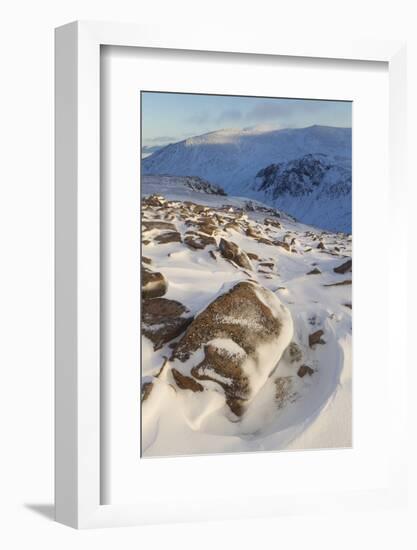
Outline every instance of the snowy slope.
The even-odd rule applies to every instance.
[[[260,196],[270,204],[276,205],[306,223],[317,225],[327,229],[335,229],[346,232],[351,234],[352,220],[351,197],[351,168],[324,154],[309,154],[300,158],[286,162],[272,164],[258,172],[253,188],[258,192]]]
[[[259,203],[249,203],[246,199],[210,194],[202,190],[191,190],[173,178],[145,177],[141,195],[146,198],[157,188],[170,199],[143,203],[142,221],[144,225],[142,253],[146,260],[145,268],[163,275],[168,285],[163,299],[176,301],[186,307],[186,316],[196,317],[226,289],[242,281],[253,281],[274,294],[291,317],[291,343],[240,418],[231,417],[220,386],[207,382],[203,392],[180,388],[169,372],[173,362],[170,358],[182,333],[156,350],[146,335],[142,335],[142,388],[146,390],[143,398],[142,451],[145,457],[154,456],[265,450],[347,447],[351,446],[351,273],[333,271],[351,258],[351,237],[345,234],[324,232],[300,223]],[[251,256],[250,271],[222,257],[219,247],[221,238],[233,242]],[[187,235],[202,235],[197,224],[201,222],[217,225],[204,248],[196,249],[187,245]],[[323,330],[323,342],[311,346],[310,335]],[[160,238],[173,233],[173,227],[180,240]],[[311,370],[305,375],[300,369],[305,364]]]
[[[334,166],[334,176],[340,171],[347,182],[351,182],[351,129],[319,126],[298,129],[266,130],[257,128],[241,130],[230,129],[213,132],[181,141],[167,146],[143,160],[142,167],[143,174],[161,174],[199,176],[221,186],[230,194],[255,198],[285,210],[280,198],[275,198],[259,189],[255,182],[258,172],[270,165],[300,159],[306,155],[326,155],[328,163]],[[345,203],[349,207],[349,197],[345,202],[337,200],[335,204],[339,214],[329,218],[326,228],[337,230],[351,230],[347,223],[337,225],[340,218],[349,219],[350,213],[344,215],[341,211]],[[304,221],[303,216],[306,211],[311,211],[311,202],[304,196],[295,197],[290,206],[299,213],[300,220]],[[328,196],[322,205],[312,210],[316,212],[307,222],[319,225],[322,212],[332,208],[332,197]]]

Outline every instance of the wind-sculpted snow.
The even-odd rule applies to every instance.
[[[234,130],[222,130],[187,139],[164,147],[142,161],[142,174],[167,174],[181,176],[198,176],[222,187],[231,195],[249,197],[274,206],[295,215],[301,221],[338,231],[350,231],[351,208],[350,204],[351,190],[351,129],[319,126],[314,126],[306,128],[267,131],[258,129]],[[309,187],[319,174],[315,174],[312,180],[307,174],[306,180],[297,176],[295,167],[287,170],[287,178],[294,178],[294,184],[289,186],[296,194],[279,195],[275,197],[271,190],[259,188],[259,183],[255,181],[258,173],[273,164],[277,165],[293,161],[306,165],[305,155],[322,156],[322,167],[327,173],[324,177],[324,200],[316,201],[308,191]],[[347,192],[343,195],[339,194],[342,188]],[[303,183],[306,190],[301,189]]]
[[[145,457],[152,456],[343,446],[351,446],[351,376],[350,355],[352,302],[351,295],[351,235],[323,231],[297,222],[280,212],[253,201],[188,189],[186,200],[175,198],[175,186],[171,186],[171,197],[150,195],[142,188],[142,263],[146,274],[143,303],[142,362],[142,450]],[[148,291],[148,280],[161,281],[160,292],[154,297]],[[166,238],[171,234],[180,235],[176,241]],[[153,189],[157,181],[154,177],[148,184]],[[185,190],[178,185],[179,195]]]

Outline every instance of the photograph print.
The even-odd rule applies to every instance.
[[[151,457],[292,450],[350,448],[352,439],[352,102],[344,101],[140,91],[141,157],[141,382],[141,457]]]

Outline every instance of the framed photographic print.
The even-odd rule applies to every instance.
[[[78,527],[262,516],[321,509],[391,506],[403,500],[406,482],[402,472],[405,366],[401,329],[395,321],[404,317],[405,299],[393,300],[399,281],[405,281],[404,253],[392,232],[378,239],[378,226],[401,227],[404,177],[404,44],[393,42],[294,43],[270,38],[221,34],[214,39],[206,29],[186,35],[128,25],[74,22],[56,31],[56,520]]]

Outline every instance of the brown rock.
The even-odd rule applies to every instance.
[[[156,236],[154,240],[159,244],[165,244],[175,242],[182,242],[181,236],[179,232],[173,231],[171,232],[167,232]]]
[[[206,246],[211,245],[216,246],[216,240],[212,237],[202,234],[195,234],[193,235],[187,235],[184,239],[184,243],[188,246],[193,249],[204,249]]]
[[[147,382],[143,384],[142,383],[141,392],[141,401],[143,402],[147,400],[151,393],[154,387],[153,382]]]
[[[169,341],[179,336],[186,329],[193,319],[188,309],[182,304],[176,301],[163,298],[155,298],[142,301],[142,326],[143,334],[153,342],[155,350],[159,349]]]
[[[175,381],[177,385],[180,389],[186,390],[190,390],[194,392],[200,392],[204,390],[204,387],[193,378],[188,376],[184,375],[176,369],[172,367],[171,371]]]
[[[323,330],[319,330],[309,335],[309,346],[312,347],[316,345],[317,344],[325,344],[325,341],[320,338],[324,335],[324,331]]]
[[[149,231],[157,229],[158,230],[167,230],[176,231],[176,229],[175,225],[169,222],[165,221],[155,220],[151,220],[153,221],[142,221],[143,232],[144,231]]]
[[[152,196],[146,198],[142,200],[142,204],[146,206],[153,206],[155,207],[162,206],[166,203],[166,199],[163,196],[159,195],[150,195]]]
[[[247,236],[258,238],[260,236],[258,231],[257,231],[251,226],[249,226],[246,230],[245,232]]]
[[[146,299],[152,298],[156,298],[162,296],[167,292],[168,284],[167,280],[160,272],[156,272],[144,267],[143,266],[141,271],[142,277],[142,297]]]
[[[248,257],[245,252],[240,249],[238,245],[230,241],[221,238],[219,245],[219,250],[222,256],[227,259],[232,261],[239,266],[243,268],[252,271],[252,266]]]
[[[301,378],[303,378],[307,373],[310,377],[314,372],[314,370],[310,367],[306,365],[302,365],[298,370],[297,375]]]
[[[324,250],[325,248],[324,244],[321,240],[317,246],[317,250],[318,249]]]
[[[344,274],[352,271],[352,259],[350,259],[348,260],[339,266],[334,268],[333,271],[336,273],[340,274]]]
[[[276,228],[281,228],[281,226],[280,222],[277,221],[270,218],[266,218],[265,217],[264,224],[268,226],[272,226]]]
[[[271,245],[275,244],[270,240],[266,238],[260,236],[256,239],[258,243],[269,245],[273,246]]]
[[[206,234],[207,235],[211,236],[215,234],[216,233],[218,229],[216,225],[211,224],[207,223],[204,223],[199,225],[199,231]]]
[[[152,264],[152,260],[150,258],[143,256],[141,258],[141,262],[148,265]]]
[[[281,247],[288,251],[290,251],[290,245],[287,243],[286,242],[277,240],[272,243],[276,246],[277,246]]]
[[[250,377],[243,369],[243,365],[248,358],[254,362],[257,377],[263,368],[266,380],[274,366],[259,357],[259,347],[264,344],[278,345],[282,327],[282,320],[258,297],[263,294],[269,299],[274,299],[274,294],[254,282],[240,282],[229,291],[215,299],[205,310],[196,317],[178,343],[171,357],[172,366],[177,370],[181,370],[181,364],[187,362],[191,366],[194,353],[202,348],[204,352],[204,359],[196,359],[196,363],[191,368],[191,376],[200,381],[213,381],[223,388],[226,402],[231,410],[238,416],[243,414],[245,402],[253,395]],[[231,340],[231,346],[221,346],[223,340]],[[213,344],[217,338],[220,344]]]

